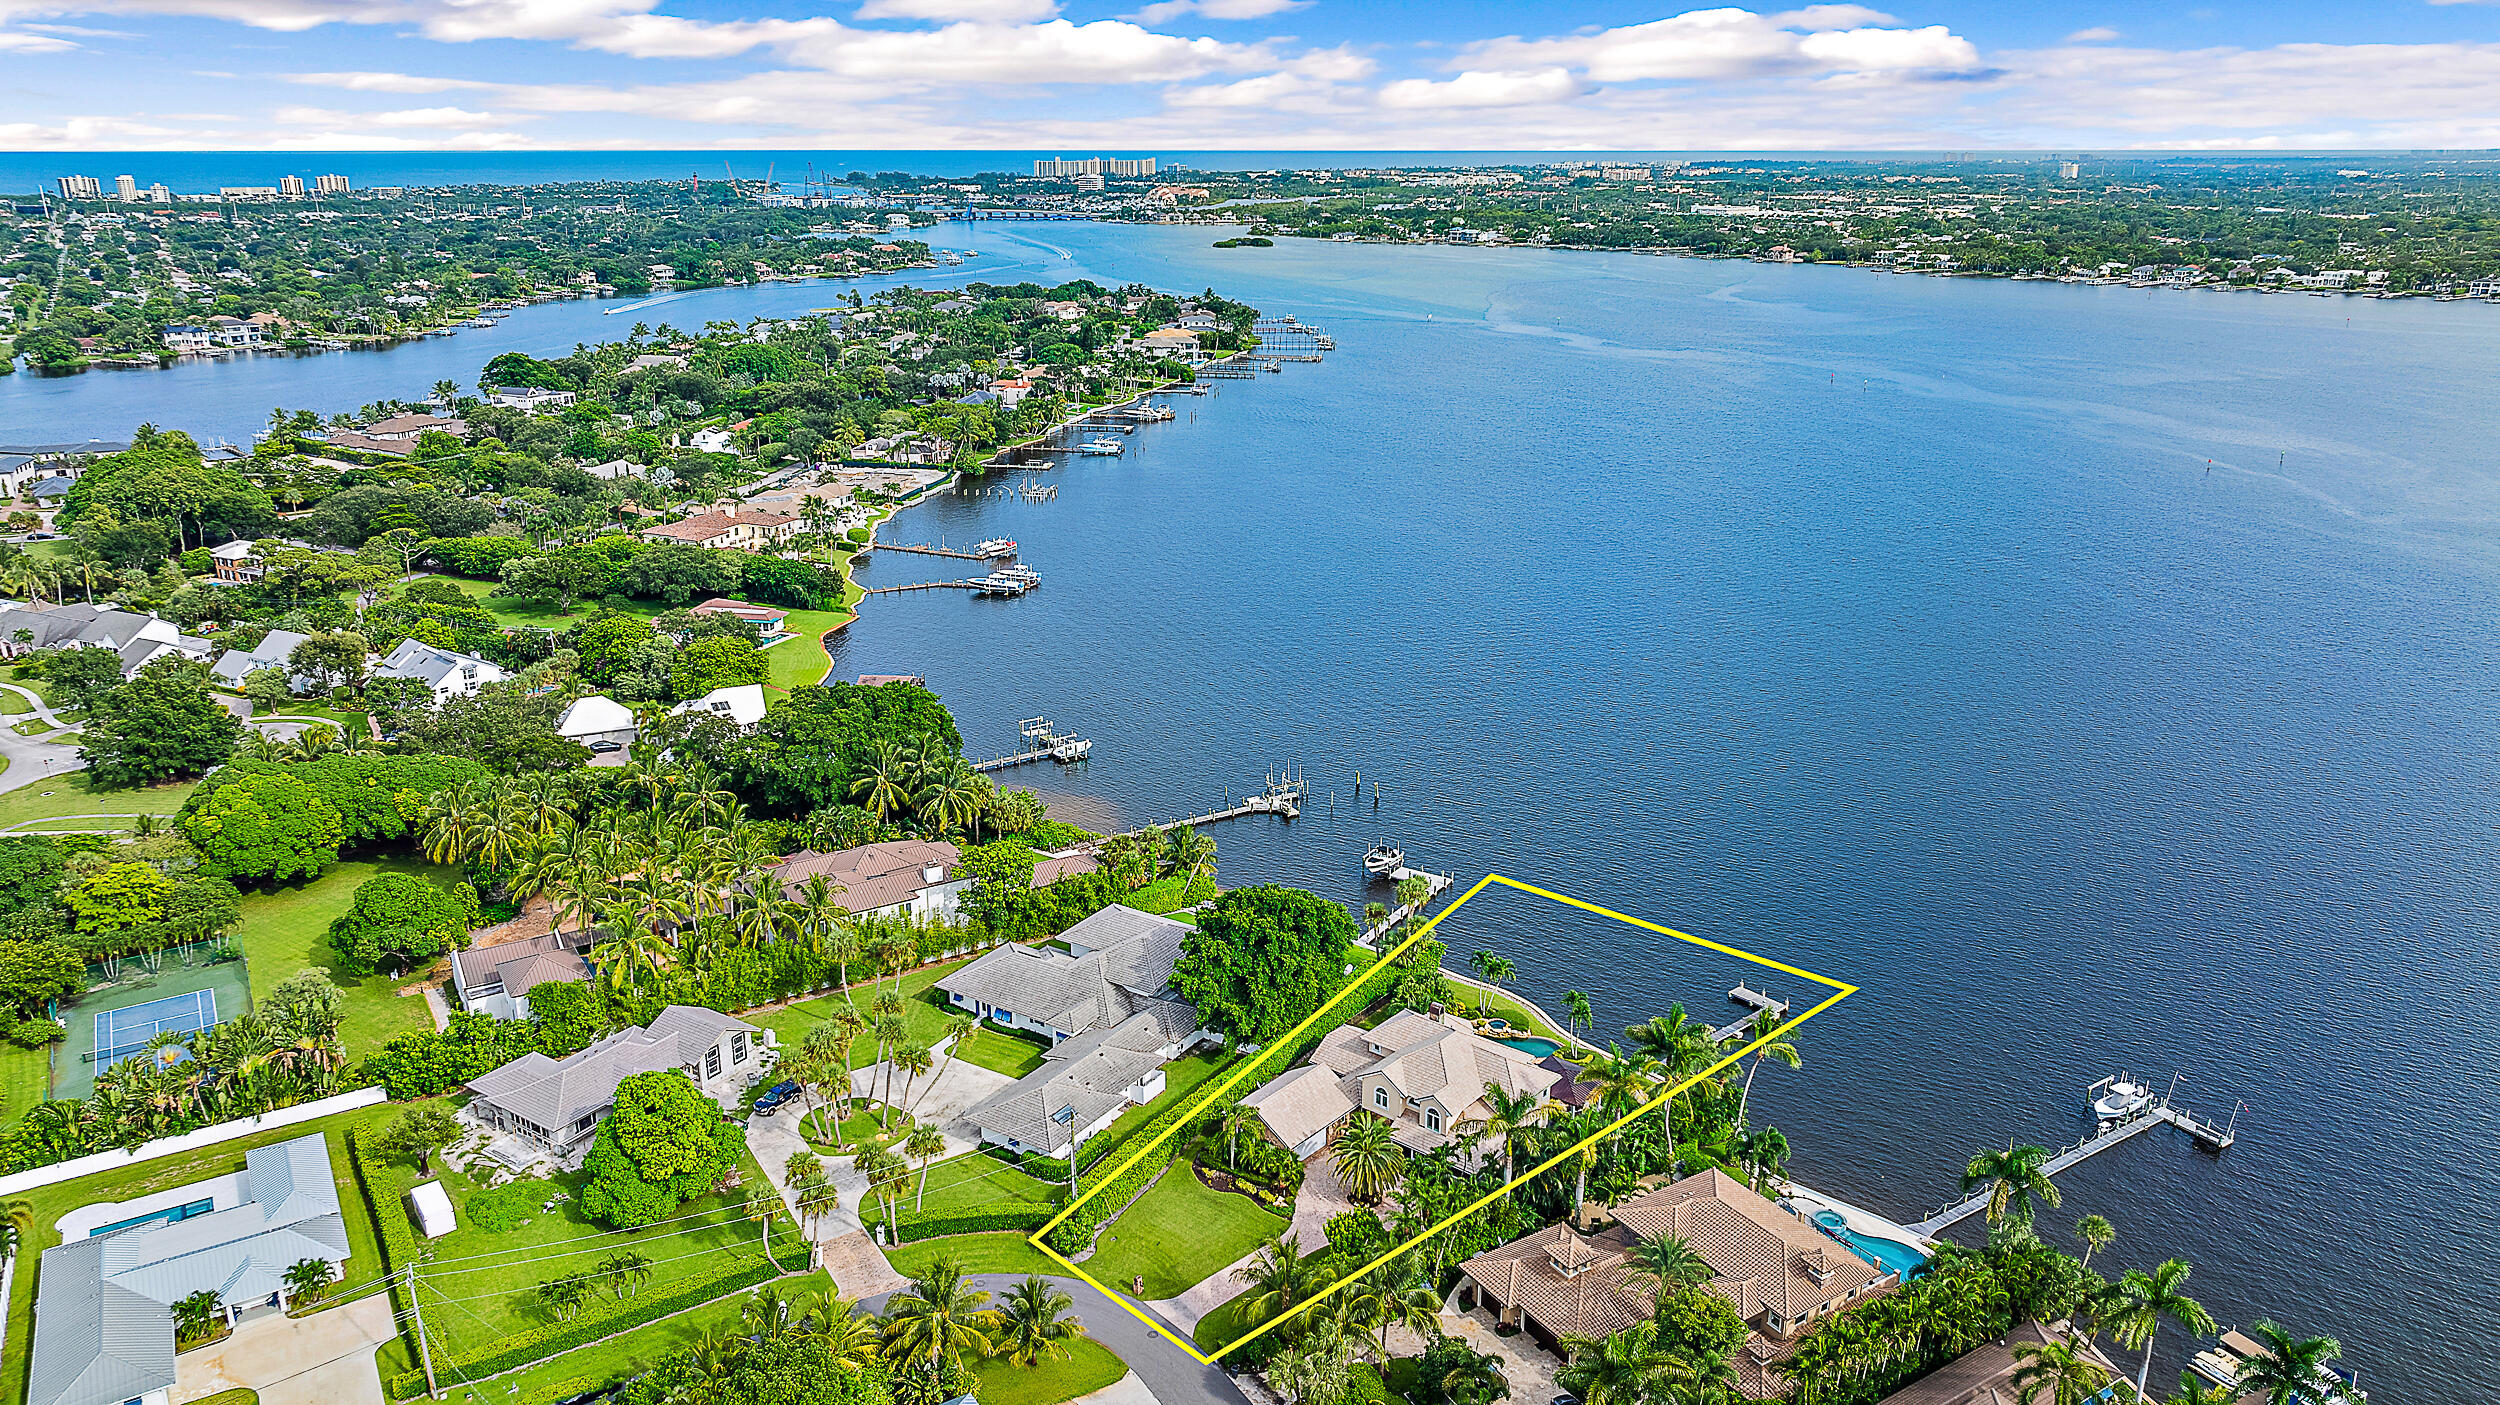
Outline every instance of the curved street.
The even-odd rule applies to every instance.
[[[1222,1369],[1200,1362],[1089,1283],[1073,1278],[1047,1276],[1049,1281],[1070,1295],[1075,1304],[1074,1314],[1092,1338],[1121,1358],[1135,1380],[1151,1393],[1157,1405],[1251,1405],[1250,1399]],[[1023,1280],[1024,1274],[968,1274],[969,1284],[992,1294],[992,1303]],[[881,1312],[890,1294],[880,1294],[863,1302],[869,1310]]]

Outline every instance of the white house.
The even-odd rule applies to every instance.
[[[598,1122],[612,1107],[618,1083],[635,1074],[673,1069],[691,1078],[706,1095],[726,1104],[764,1074],[770,1036],[744,1021],[697,1006],[666,1006],[646,1027],[623,1029],[559,1061],[534,1051],[470,1081],[475,1098],[462,1114],[518,1146],[486,1149],[496,1159],[525,1162],[543,1156],[571,1165],[587,1151]]]
[[[404,640],[371,671],[376,678],[412,678],[428,684],[438,702],[454,696],[475,695],[485,684],[505,680],[509,675],[501,667],[482,659],[428,645],[414,639]]]
[[[555,727],[559,735],[595,751],[614,752],[631,745],[638,735],[638,728],[631,710],[604,695],[592,695],[572,701],[558,719]]]
[[[294,649],[310,639],[306,634],[274,628],[250,649],[229,648],[212,663],[212,673],[219,683],[229,688],[240,689],[245,679],[255,670],[274,667],[286,671],[291,687],[296,686],[297,676],[289,665]]]
[[[1143,1011],[1179,1002],[1167,993],[1182,941],[1192,929],[1184,924],[1115,904],[1091,915],[1060,935],[1068,950],[1013,944],[993,949],[935,984],[955,1007],[1002,1026],[1037,1033],[1055,1043],[1118,1024]],[[1190,1030],[1197,1028],[1194,1010],[1186,1017]]]
[[[670,710],[673,715],[698,714],[724,719],[743,730],[754,726],[764,718],[766,707],[762,684],[750,684],[719,687],[701,697],[676,704]]]
[[[707,453],[729,453],[734,451],[734,439],[728,430],[716,427],[696,431],[691,437],[689,443],[695,451]]]
[[[50,606],[9,608],[0,613],[0,657],[13,657],[44,648],[101,647],[115,650],[121,658],[125,677],[133,675],[145,664],[164,654],[205,661],[214,646],[206,639],[185,635],[169,621],[112,607],[80,603],[68,603]]]
[[[482,387],[484,403],[492,406],[517,409],[533,414],[569,406],[578,398],[575,392],[534,387]]]
[[[163,331],[163,339],[168,349],[179,354],[189,354],[209,351],[215,344],[215,338],[208,329],[189,325],[167,325]]]

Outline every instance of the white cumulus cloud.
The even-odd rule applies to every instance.
[[[1447,81],[1411,79],[1388,82],[1378,92],[1382,106],[1395,109],[1453,109],[1499,107],[1554,103],[1568,99],[1581,91],[1580,81],[1562,67],[1520,71],[1468,70]]]

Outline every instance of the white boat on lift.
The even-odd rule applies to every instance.
[[[1371,848],[1364,857],[1364,866],[1368,874],[1376,878],[1386,878],[1397,872],[1406,863],[1402,849],[1382,843]]]
[[[976,555],[983,558],[994,558],[1014,555],[1018,549],[1018,543],[1014,539],[998,538],[983,540],[976,544],[974,550]]]
[[[2123,1073],[2117,1077],[2095,1087],[2096,1097],[2091,1106],[2095,1118],[2104,1122],[2117,1120],[2140,1113],[2154,1102],[2154,1093],[2147,1085],[2133,1080],[2131,1075]]]

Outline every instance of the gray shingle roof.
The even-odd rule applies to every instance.
[[[1165,1019],[1158,1011],[1138,1014],[1118,1026],[1065,1041],[1046,1054],[1044,1065],[967,1110],[964,1116],[993,1140],[1012,1139],[1022,1146],[1046,1148],[1054,1154],[1066,1149],[1073,1134],[1129,1102],[1126,1090],[1163,1062],[1160,1049],[1170,1042],[1164,1037]],[[1075,1109],[1068,1122],[1054,1121],[1052,1114],[1063,1108]]]
[[[1073,952],[1017,945],[998,947],[936,983],[939,989],[968,1003],[1008,1010],[1073,1035],[1116,1025],[1156,1002],[1169,984],[1188,926],[1114,904],[1084,920],[1061,936]],[[1195,1010],[1187,1015],[1194,1030]]]
[[[469,1086],[481,1099],[552,1133],[613,1104],[617,1084],[635,1074],[687,1067],[724,1031],[757,1032],[753,1025],[700,1007],[668,1006],[645,1028],[628,1029],[606,1037],[561,1060],[532,1052],[472,1080]]]
[[[490,670],[494,666],[476,657],[434,647],[410,638],[401,642],[373,671],[374,676],[417,679],[434,687],[466,665]]]
[[[286,668],[295,648],[308,640],[310,636],[289,630],[272,629],[259,644],[248,650],[228,649],[212,664],[212,672],[220,681],[237,687],[251,671],[264,667]]]

